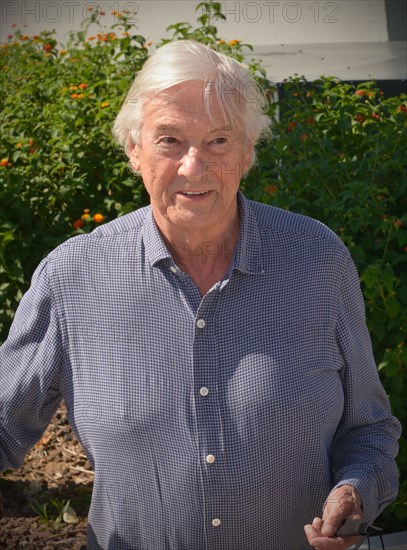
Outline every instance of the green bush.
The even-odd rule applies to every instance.
[[[149,55],[149,46],[141,35],[133,32],[129,13],[115,13],[117,22],[109,33],[101,32],[101,13],[91,13],[82,31],[71,34],[68,45],[60,49],[52,33],[44,32],[37,37],[26,37],[18,30],[1,49],[1,67],[0,82],[4,91],[3,115],[0,128],[0,302],[0,340],[5,338],[19,300],[29,284],[32,272],[45,254],[71,235],[90,230],[98,224],[124,214],[148,203],[148,198],[140,180],[129,171],[126,160],[113,143],[111,126],[135,74]],[[367,307],[367,316],[380,376],[390,397],[394,413],[406,424],[403,387],[406,379],[407,352],[404,345],[407,322],[407,241],[406,168],[405,164],[407,97],[385,98],[374,83],[363,83],[356,88],[330,77],[309,83],[296,77],[285,84],[283,100],[270,105],[273,139],[259,146],[258,161],[242,184],[243,191],[251,198],[309,215],[324,222],[340,235],[352,254],[360,273]],[[202,2],[197,7],[201,14],[196,28],[186,23],[170,25],[171,40],[193,38],[242,60],[244,50],[251,48],[236,39],[227,41],[219,38],[213,22],[223,18],[220,2]],[[382,524],[393,531],[404,527],[407,516],[407,448],[402,440],[398,462],[402,478],[400,497],[382,516]],[[253,60],[249,66],[269,97],[274,93],[260,64]]]

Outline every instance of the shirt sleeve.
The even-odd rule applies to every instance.
[[[33,277],[31,287],[23,297],[17,310],[7,339],[0,349],[0,471],[10,468],[18,468],[23,464],[25,455],[41,436],[56,410],[61,400],[59,385],[59,372],[62,354],[59,328],[47,274],[47,260],[45,259],[38,267]]]
[[[365,322],[365,307],[357,272],[352,260],[349,257],[348,266],[341,289],[337,330],[337,339],[344,362],[343,373],[343,382],[345,401],[343,416],[335,437],[332,453],[332,460],[335,488],[345,484],[352,485],[361,495],[365,519],[372,522],[390,502],[396,498],[398,487],[398,473],[395,460],[398,450],[398,439],[401,433],[401,426],[397,419],[391,415],[389,401],[379,378],[373,355],[370,337]]]

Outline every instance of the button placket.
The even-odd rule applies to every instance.
[[[219,296],[214,292],[210,292],[203,298],[197,311],[195,319],[194,360],[195,405],[196,409],[199,449],[203,478],[203,493],[205,504],[205,515],[208,532],[206,536],[211,537],[210,533],[212,529],[213,536],[217,537],[214,527],[220,527],[220,520],[218,516],[221,512],[223,500],[224,477],[222,457],[222,425],[217,393],[218,374],[217,365],[218,358],[216,324],[216,313]]]

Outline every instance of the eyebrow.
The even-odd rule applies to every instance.
[[[168,124],[161,124],[156,127],[155,131],[158,132],[180,132],[181,130],[176,126]],[[208,134],[211,134],[222,131],[222,132],[227,131],[231,131],[232,127],[228,126],[224,126],[222,127],[216,128],[212,130],[208,131]]]

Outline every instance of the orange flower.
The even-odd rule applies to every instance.
[[[406,113],[407,111],[407,107],[404,105],[400,105],[399,110],[401,112],[402,112]]]
[[[68,52],[68,50],[60,50],[60,54],[63,55],[67,54]]]
[[[373,118],[376,120],[380,120],[380,116],[377,114],[376,113],[372,113],[371,116]]]
[[[75,230],[83,227],[84,226],[84,222],[81,220],[76,220],[72,225]]]
[[[104,221],[104,216],[102,214],[98,213],[93,216],[93,220],[97,223],[100,223]]]
[[[83,98],[83,94],[79,94],[73,93],[75,94],[71,94],[71,98],[75,99],[79,99]]]
[[[266,186],[264,190],[268,193],[272,194],[277,192],[278,191],[278,187],[275,185],[274,184]]]
[[[296,128],[297,124],[295,121],[290,121],[287,127],[287,132],[291,132]]]
[[[81,217],[82,220],[86,220],[86,219],[90,218],[90,214],[88,213],[84,213]]]
[[[220,45],[225,43],[225,40],[221,39],[219,40],[218,41],[219,46]]]
[[[232,39],[234,40],[231,40],[228,42],[228,46],[234,46],[238,44],[239,44],[240,41],[236,39]]]
[[[90,41],[96,40],[95,39],[96,37],[95,36],[91,36],[87,39]]]
[[[358,90],[354,93],[356,94],[354,95],[363,96],[367,93],[363,90]]]
[[[8,159],[9,158],[4,158],[0,160],[0,166],[5,167],[7,167],[10,163]]]
[[[100,106],[101,108],[105,108],[109,106],[109,101],[105,101],[103,102],[102,102]]]
[[[83,212],[85,213],[89,213],[90,211],[90,209],[84,209]]]
[[[87,84],[83,83],[82,82],[79,86],[80,89],[85,89],[89,86]]]
[[[53,47],[52,44],[48,44],[50,43],[46,44],[43,47],[43,49],[47,52],[51,50],[52,50]]]
[[[21,143],[17,143],[16,146],[18,148],[22,148],[22,143],[20,142]]]

